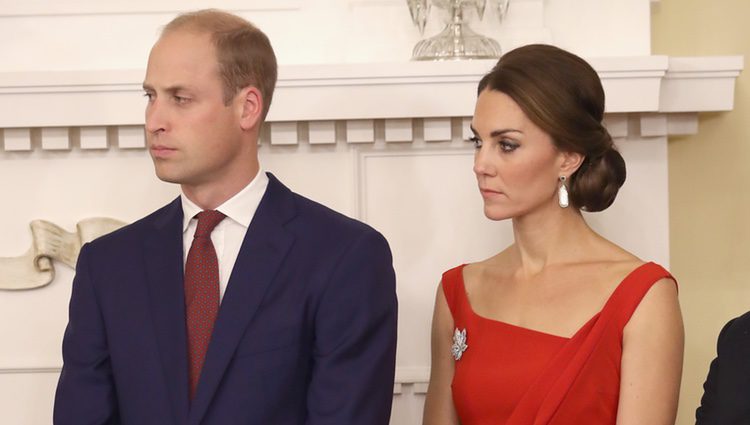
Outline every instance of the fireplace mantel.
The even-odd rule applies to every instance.
[[[368,142],[373,138],[357,136],[372,129],[374,120],[385,120],[385,128],[403,129],[411,127],[413,119],[424,119],[429,123],[439,123],[452,119],[472,116],[477,81],[493,66],[494,61],[467,61],[463,62],[423,62],[329,65],[290,65],[281,67],[273,105],[268,118],[271,128],[266,137],[272,145],[296,143],[296,123],[309,122],[311,130],[322,136],[322,143],[332,143],[335,121],[344,121],[357,131],[347,131],[347,142]],[[15,73],[0,73],[0,128],[4,130],[4,150],[9,151],[50,150],[128,148],[142,148],[143,103],[141,86],[144,70],[100,70]],[[607,124],[615,137],[626,137],[633,127],[629,122],[640,121],[640,136],[653,137],[675,134],[689,134],[697,132],[697,113],[732,110],[735,80],[743,68],[742,56],[698,57],[637,56],[588,58],[601,77],[606,93]]]

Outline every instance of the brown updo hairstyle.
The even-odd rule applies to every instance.
[[[530,120],[552,137],[554,145],[561,151],[581,153],[585,158],[578,170],[568,178],[570,205],[589,212],[602,211],[612,204],[626,177],[625,161],[615,147],[610,135],[602,123],[604,112],[604,91],[596,71],[580,57],[556,47],[548,45],[535,44],[521,47],[504,54],[492,70],[481,79],[478,88],[478,94],[486,89],[502,92],[514,100]]]

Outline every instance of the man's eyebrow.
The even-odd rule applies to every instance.
[[[172,94],[181,91],[186,90],[189,88],[187,86],[179,85],[173,85],[175,86],[170,86],[164,89],[165,92]],[[157,91],[154,87],[149,84],[145,83],[143,83],[143,89],[146,91]]]
[[[504,135],[508,133],[514,132],[518,133],[523,134],[523,132],[517,129],[510,128],[506,128],[504,129],[500,129],[494,130],[490,133],[490,137],[494,137],[493,138]],[[478,134],[477,130],[472,126],[474,125],[470,125],[470,129],[475,135],[479,135]]]

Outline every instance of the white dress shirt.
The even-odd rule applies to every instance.
[[[215,228],[211,234],[211,239],[215,249],[219,265],[220,300],[222,300],[232,271],[247,230],[263,196],[268,185],[268,177],[261,168],[257,175],[245,188],[216,208],[220,212],[227,216]],[[183,268],[197,227],[197,220],[194,216],[203,210],[192,202],[182,193],[181,200],[184,215],[183,228]]]

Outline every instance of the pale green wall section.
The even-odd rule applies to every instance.
[[[702,394],[702,386],[710,361],[715,355],[715,341],[721,326],[728,320],[750,309],[750,69],[739,76],[735,93],[735,109],[727,113],[700,114],[699,134],[688,137],[671,137],[669,143],[669,164],[671,269],[680,284],[680,294],[686,329],[686,353],[678,425],[694,424],[694,412]],[[750,0],[662,0],[652,5],[652,53],[676,56],[743,55],[750,59]]]

